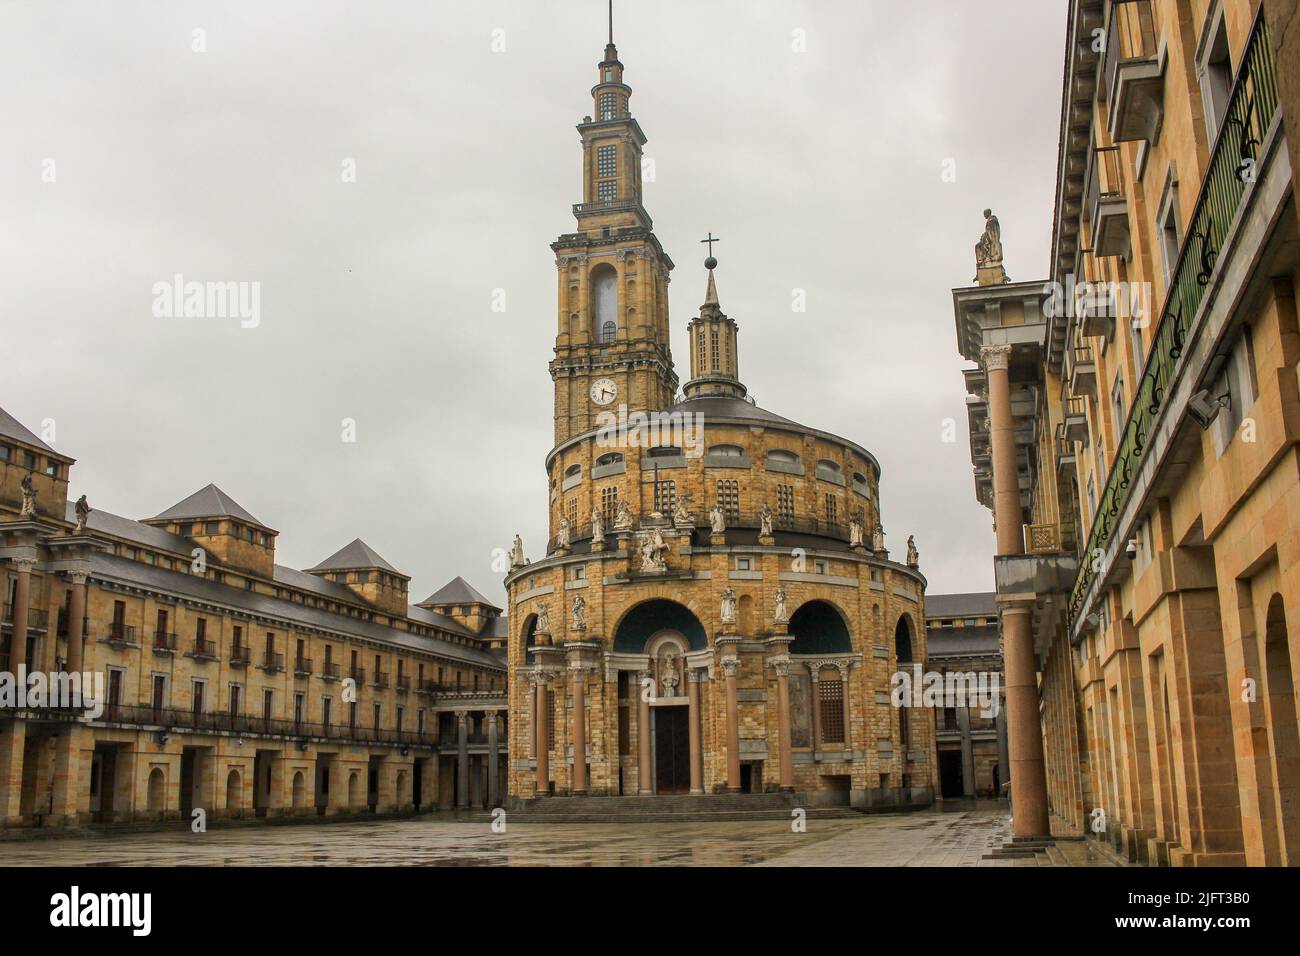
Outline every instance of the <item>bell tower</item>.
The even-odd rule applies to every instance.
[[[583,201],[573,206],[578,231],[563,234],[552,244],[558,275],[558,323],[554,358],[549,365],[554,384],[555,444],[596,427],[600,412],[660,410],[673,404],[678,384],[669,348],[668,283],[673,264],[654,235],[652,222],[642,203],[642,149],[647,139],[629,109],[631,90],[624,82],[624,68],[612,39],[612,0],[609,38],[592,91],[593,112],[577,126],[582,150]]]

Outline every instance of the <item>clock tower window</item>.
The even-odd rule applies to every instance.
[[[597,337],[604,341],[605,330],[608,324],[613,323],[616,334],[617,328],[617,298],[617,275],[613,267],[607,264],[602,264],[592,271],[594,315],[593,329],[599,333]]]
[[[610,343],[615,341],[617,336],[617,323],[612,320],[606,320],[601,325],[599,336],[599,343]]]

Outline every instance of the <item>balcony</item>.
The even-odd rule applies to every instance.
[[[1158,140],[1163,118],[1163,64],[1158,57],[1150,0],[1113,4],[1107,32],[1107,47],[1105,57],[1105,86],[1109,107],[1109,134],[1114,142],[1146,140],[1153,143]]]
[[[313,672],[313,663],[310,658],[298,657],[294,663],[294,673],[296,677],[309,677]]]
[[[136,639],[136,630],[135,626],[114,622],[109,625],[106,635],[100,640],[104,643],[119,646],[138,646]]]
[[[371,686],[377,689],[386,689],[389,685],[389,673],[380,671],[376,673],[372,682]]]
[[[1257,12],[1230,94],[1224,116],[1168,285],[1168,290],[1152,334],[1149,355],[1117,447],[1114,462],[1098,499],[1095,517],[1084,548],[1090,554],[1107,554],[1124,517],[1133,486],[1153,443],[1152,436],[1160,434],[1176,375],[1186,358],[1187,347],[1228,238],[1253,177],[1241,175],[1247,163],[1257,162],[1278,108],[1277,69],[1268,28],[1262,13]],[[1072,623],[1078,620],[1099,570],[1091,560],[1081,564],[1068,609]]]
[[[270,673],[280,672],[285,669],[284,662],[285,658],[283,653],[271,651],[266,651],[263,656],[262,662],[256,666]]]
[[[365,667],[355,666],[350,669],[349,677],[355,684],[360,685],[365,683]]]
[[[327,661],[322,665],[321,678],[328,681],[335,681],[340,680],[340,665],[336,662]]]
[[[160,631],[155,631],[153,638],[152,647],[155,654],[170,655],[175,653],[177,646],[177,634]]]
[[[1077,345],[1073,348],[1070,375],[1070,392],[1076,396],[1089,396],[1095,398],[1097,394],[1097,384],[1096,365],[1092,349],[1089,345]]]
[[[1121,180],[1119,146],[1097,147],[1092,155],[1088,210],[1090,218],[1093,256],[1127,256],[1130,251],[1130,234],[1127,201],[1124,194]]]
[[[27,616],[27,625],[30,630],[46,630],[48,625],[48,611],[29,608]],[[14,610],[12,603],[5,608],[3,622],[9,624],[13,624]]]
[[[1058,477],[1062,479],[1073,479],[1077,472],[1077,464],[1075,446],[1073,442],[1067,440],[1064,436],[1064,428],[1062,424],[1058,429],[1058,433],[1055,440]]]
[[[408,693],[411,687],[411,680],[409,676],[399,674],[396,679],[396,688],[399,693]]]
[[[206,638],[196,637],[190,651],[186,652],[185,656],[202,661],[214,661],[219,659],[219,653],[215,642]]]
[[[251,661],[251,656],[250,649],[246,646],[235,645],[231,651],[230,664],[235,667],[246,668]]]
[[[1065,440],[1072,442],[1081,442],[1086,446],[1089,440],[1086,407],[1086,400],[1082,398],[1071,397],[1066,400],[1064,409],[1063,432]]]

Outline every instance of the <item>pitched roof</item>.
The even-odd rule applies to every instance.
[[[326,570],[376,568],[400,575],[402,574],[394,568],[360,538],[356,539],[308,571]]]
[[[150,525],[94,508],[88,516],[86,525],[89,530],[124,539],[161,551],[187,556],[191,554],[195,544],[187,538]],[[77,521],[75,502],[67,502],[65,515],[69,522]],[[210,564],[219,563],[215,555],[208,555],[207,559]]]
[[[458,576],[420,603],[426,605],[479,604],[493,609],[500,610],[496,605],[471,586],[463,577]]]
[[[154,517],[152,521],[180,519],[223,517],[230,517],[254,524],[269,530],[269,526],[258,520],[214,484],[210,484]]]
[[[59,454],[2,408],[0,408],[0,437],[6,437],[25,444],[30,445],[48,452]]]
[[[927,594],[925,598],[926,618],[971,617],[982,617],[997,616],[996,592],[968,592],[949,594]]]

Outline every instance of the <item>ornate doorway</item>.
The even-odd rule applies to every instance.
[[[654,709],[655,779],[655,793],[660,794],[689,794],[690,783],[688,706],[661,706]]]

